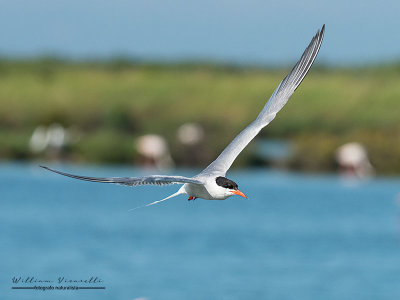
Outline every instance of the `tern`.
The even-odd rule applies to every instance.
[[[143,206],[150,206],[182,194],[187,194],[190,201],[199,198],[207,200],[224,200],[234,195],[238,195],[247,198],[245,194],[239,190],[238,185],[233,181],[225,177],[227,172],[236,158],[249,143],[253,140],[255,136],[275,118],[276,114],[280,111],[308,73],[320,49],[324,34],[325,26],[324,24],[321,29],[315,35],[297,63],[289,73],[281,82],[275,90],[256,119],[238,135],[234,139],[213,162],[197,175],[190,178],[181,176],[176,176],[156,175],[141,177],[91,177],[75,175],[55,170],[41,165],[41,167],[53,172],[76,179],[94,182],[107,183],[111,183],[128,186],[151,185],[158,185],[183,184],[177,192],[161,200],[155,201]]]

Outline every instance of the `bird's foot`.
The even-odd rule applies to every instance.
[[[194,197],[190,196],[188,199],[188,201],[197,199],[199,197]]]

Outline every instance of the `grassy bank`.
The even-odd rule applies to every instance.
[[[71,63],[55,60],[33,61],[0,61],[0,157],[4,159],[43,157],[46,153],[33,154],[28,146],[30,136],[37,125],[48,125],[56,122],[72,130],[79,138],[64,149],[65,158],[77,161],[106,162],[131,162],[136,158],[132,145],[138,136],[149,133],[156,133],[166,137],[171,148],[173,158],[179,163],[182,150],[177,143],[176,129],[185,122],[198,122],[204,127],[206,138],[203,160],[204,164],[215,157],[236,134],[255,118],[275,88],[283,78],[288,70],[270,70],[250,68],[216,67],[204,65],[142,65],[117,61],[105,63]],[[342,70],[337,69],[313,68],[288,104],[272,123],[261,133],[261,137],[287,139],[294,142],[295,152],[289,163],[292,167],[305,170],[328,170],[334,168],[333,155],[336,148],[344,142],[359,141],[366,145],[373,163],[379,173],[391,173],[400,172],[400,65],[379,67]],[[237,166],[254,161],[251,147],[239,160]]]

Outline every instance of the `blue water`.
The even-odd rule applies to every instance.
[[[264,170],[251,170],[231,172],[229,177],[239,183],[240,188],[250,198],[233,197],[225,201],[188,201],[182,196],[154,206],[129,212],[130,208],[159,199],[177,190],[178,186],[133,188],[77,181],[47,172],[32,164],[1,164],[0,169],[0,271],[1,299],[132,299],[143,297],[150,299],[400,299],[400,209],[395,201],[400,189],[400,178],[375,179],[361,182],[349,182],[332,175],[304,175]],[[106,290],[49,291],[11,290],[13,277],[33,276],[40,280],[55,280],[61,276],[76,280],[98,276]],[[143,170],[115,167],[101,168],[89,167],[57,166],[67,170],[86,175],[103,176],[131,176],[145,174]],[[194,171],[176,171],[184,175],[193,175]]]

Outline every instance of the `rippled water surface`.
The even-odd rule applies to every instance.
[[[186,197],[181,196],[154,206],[129,212],[131,208],[160,199],[177,190],[179,186],[130,188],[121,186],[77,181],[47,172],[32,164],[1,164],[0,169],[0,252],[0,282],[3,299],[133,299],[143,297],[150,299],[400,299],[400,246],[399,209],[396,198],[400,192],[400,178],[384,178],[358,182],[348,182],[335,176],[323,175],[305,175],[263,170],[233,171],[229,175],[250,198],[232,197],[225,201],[209,201],[199,200],[188,202]],[[12,277],[25,279],[30,276],[37,280],[51,280],[47,285],[58,286],[57,279],[83,280],[98,276],[102,283],[86,283],[87,286],[104,286],[105,290],[50,290],[12,289],[13,286],[28,287],[45,283],[12,283]],[[136,176],[146,174],[144,170],[116,167],[89,167],[55,166],[78,174],[98,176]],[[174,172],[183,175],[194,175],[195,171],[186,170]],[[81,283],[63,286],[86,286]]]

